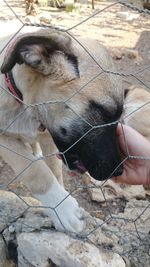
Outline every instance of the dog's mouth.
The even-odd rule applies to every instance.
[[[80,173],[80,174],[84,174],[87,170],[87,169],[84,164],[79,158],[77,154],[73,154],[69,155],[69,157],[64,156],[66,155],[59,154],[57,155],[59,159],[62,159],[66,166],[67,165],[69,169],[69,170]]]
[[[82,161],[78,159],[74,161],[73,164],[75,168],[74,170],[77,170],[79,173],[84,174],[87,170]]]
[[[113,176],[119,176],[123,171],[123,167],[121,163],[122,161],[117,138],[116,133],[116,126],[109,128],[103,132],[98,131],[97,135],[94,133],[88,135],[77,143],[76,143],[73,138],[72,142],[68,142],[60,140],[57,136],[53,137],[59,151],[59,154],[64,163],[71,172],[75,172],[81,175],[88,171],[88,172],[94,179],[103,181],[104,180],[109,179]]]

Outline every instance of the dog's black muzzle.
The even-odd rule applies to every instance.
[[[121,175],[123,171],[123,167],[121,163],[121,158],[117,139],[116,132],[116,125],[106,126],[103,130],[100,128],[91,130],[87,135],[78,142],[73,145],[73,140],[70,147],[56,138],[55,137],[55,142],[58,148],[62,152],[64,152],[64,156],[62,158],[65,164],[68,165],[69,169],[77,171],[81,173],[88,171],[92,177],[98,180],[105,180],[112,177]]]
[[[118,176],[122,174],[123,170],[123,168],[118,142],[116,134],[116,126],[109,126],[105,128],[105,130],[101,134],[92,139],[89,134],[89,139],[91,139],[91,142],[85,143],[83,142],[82,148],[79,151],[79,157],[83,163],[83,164],[90,174],[91,176],[97,180],[105,180],[110,178],[114,176]]]

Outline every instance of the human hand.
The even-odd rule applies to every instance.
[[[135,185],[143,184],[144,185],[150,185],[150,160],[143,159],[149,157],[150,159],[150,142],[144,137],[139,133],[132,128],[128,126],[119,124],[117,128],[117,133],[121,152],[126,159],[125,160],[123,164],[124,169],[122,175],[117,177],[114,177],[113,180],[118,183],[123,183]],[[132,156],[138,156],[142,158],[132,158]]]

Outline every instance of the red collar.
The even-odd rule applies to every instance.
[[[22,103],[23,99],[23,96],[19,89],[17,87],[14,80],[12,72],[11,71],[9,72],[4,74],[5,78],[5,80],[7,87],[13,96],[15,96],[15,99],[20,103]]]
[[[5,81],[8,88],[11,93],[19,103],[23,103],[23,96],[19,89],[18,89],[16,85],[11,71],[9,72],[4,74],[5,78]],[[46,127],[42,124],[41,123],[38,129],[39,131],[44,132],[46,128],[44,128]]]

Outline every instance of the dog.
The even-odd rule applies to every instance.
[[[140,133],[150,141],[150,92],[149,92],[141,86],[137,85],[133,85],[135,86],[132,86],[126,90],[125,91],[124,111],[124,116],[123,114],[125,124],[129,125]]]
[[[15,181],[22,178],[34,196],[40,200],[46,211],[53,221],[55,228],[61,231],[80,232],[84,226],[82,218],[83,213],[77,202],[64,188],[61,183],[56,179],[59,175],[55,174],[55,168],[50,166],[43,160],[36,160],[36,156],[32,148],[38,139],[42,148],[42,139],[44,144],[44,130],[52,141],[47,141],[45,145],[52,155],[53,160],[59,164],[55,154],[59,153],[60,156],[69,169],[82,173],[88,171],[91,176],[98,180],[104,180],[113,176],[120,175],[123,171],[116,133],[117,124],[123,110],[123,92],[120,77],[114,74],[115,70],[110,56],[105,47],[95,40],[83,38],[78,39],[72,38],[66,33],[50,29],[40,29],[40,30],[19,35],[10,43],[2,54],[0,59],[1,65],[0,88],[1,88],[0,109],[0,127],[1,131],[0,142],[0,152],[3,159],[13,170],[15,174]],[[39,132],[43,132],[39,138]],[[30,144],[30,148],[26,143]]]
[[[124,123],[130,126],[136,130],[142,135],[150,141],[150,92],[142,87],[143,86],[135,85],[125,90],[124,112]],[[144,185],[145,190],[150,190],[150,185]]]

